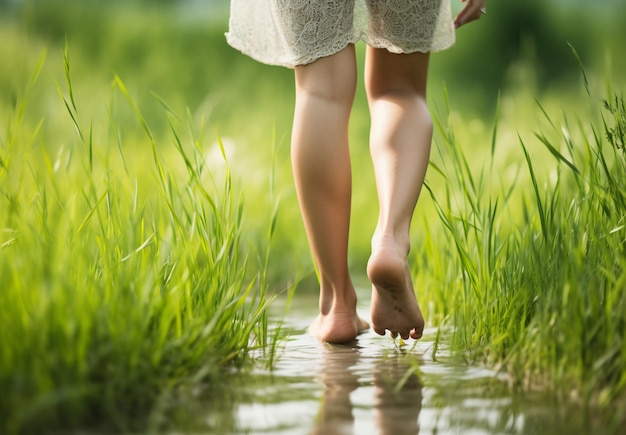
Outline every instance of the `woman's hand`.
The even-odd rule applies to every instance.
[[[463,2],[467,2],[465,6],[457,16],[454,22],[455,28],[458,28],[472,21],[479,19],[482,15],[486,13],[486,8],[485,6],[486,0],[460,0]]]

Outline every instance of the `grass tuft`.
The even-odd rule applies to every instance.
[[[161,156],[168,146],[158,142],[119,76],[115,78],[116,89],[125,97],[145,135],[130,145],[112,107],[108,125],[115,133],[119,155],[100,152],[109,148],[100,130],[107,120],[94,119],[84,135],[70,77],[68,49],[64,53],[68,98],[57,83],[61,100],[84,148],[34,139],[29,147],[18,139],[29,136],[29,125],[23,122],[22,111],[28,110],[26,100],[19,100],[8,126],[7,139],[1,146],[0,199],[0,273],[2,285],[0,300],[0,432],[7,434],[90,427],[118,431],[142,431],[168,420],[161,417],[175,404],[177,392],[200,384],[217,386],[226,367],[243,367],[252,351],[265,350],[273,358],[266,313],[270,300],[266,275],[267,260],[251,266],[248,253],[242,252],[242,197],[228,171],[223,179],[214,178],[203,159],[204,146],[191,138],[198,137],[191,123],[183,127],[170,115],[171,134],[177,156]],[[146,146],[152,151],[152,162],[140,160]],[[177,161],[183,161],[185,172],[178,171]]]
[[[420,265],[419,269],[430,268],[438,277],[442,295],[434,296],[434,300],[445,300],[444,319],[451,328],[451,344],[469,362],[498,366],[509,372],[518,383],[529,387],[548,386],[565,395],[600,405],[614,404],[624,393],[626,385],[626,354],[623,339],[626,334],[626,200],[626,159],[624,145],[626,114],[621,93],[614,93],[596,109],[603,117],[591,117],[572,128],[565,113],[562,122],[552,118],[540,107],[555,135],[545,131],[534,135],[554,159],[550,178],[544,180],[537,170],[530,146],[519,136],[519,141],[528,170],[528,179],[516,177],[510,185],[493,171],[469,169],[463,145],[449,133],[454,127],[439,120],[440,138],[436,149],[440,158],[432,162],[436,172],[445,178],[447,188],[442,196],[427,185],[450,244],[428,242],[429,250],[441,250],[431,261],[436,264]],[[566,149],[570,156],[566,158],[560,149]]]

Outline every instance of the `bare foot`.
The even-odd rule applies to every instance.
[[[388,329],[393,337],[399,335],[404,339],[412,338],[417,339],[422,336],[424,325],[424,320],[415,296],[406,257],[401,254],[392,239],[386,239],[376,243],[367,266],[367,274],[373,285],[372,299],[370,308],[372,327],[377,334],[384,335]]]
[[[309,328],[309,333],[317,338],[321,341],[332,343],[346,343],[352,341],[361,333],[369,329],[369,324],[358,316],[355,308],[351,309],[344,307],[334,306],[326,314],[320,313],[317,318],[313,321]]]

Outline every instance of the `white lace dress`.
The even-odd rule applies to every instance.
[[[337,53],[349,44],[362,40],[370,46],[386,49],[394,53],[429,52],[440,51],[452,46],[456,38],[450,7],[450,0],[231,0],[231,11],[228,31],[226,37],[229,44],[249,56],[263,63],[290,67],[310,63],[322,57]]]

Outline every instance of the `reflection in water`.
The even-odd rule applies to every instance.
[[[318,435],[352,433],[354,418],[350,394],[359,387],[359,378],[354,369],[359,359],[359,352],[357,347],[327,345],[324,350],[321,368],[316,379],[324,386],[318,417],[317,415],[312,433]]]
[[[391,350],[373,358],[362,355],[361,348],[355,343],[351,346],[326,345],[323,350],[323,360],[316,379],[323,387],[323,394],[318,415],[311,434],[319,435],[354,434],[354,416],[351,395],[356,389],[371,390],[368,386],[373,386],[373,396],[369,400],[374,416],[373,421],[377,434],[418,434],[418,419],[422,404],[422,386],[416,374],[416,361],[414,356],[405,353],[400,350]],[[371,375],[361,375],[361,367],[370,367]]]
[[[373,405],[376,412],[376,420],[380,434],[398,435],[403,434],[418,434],[418,420],[422,405],[422,385],[416,374],[416,367],[407,361],[413,356],[397,352],[384,360],[378,361],[374,369],[374,382],[376,386],[375,400]]]
[[[210,431],[221,435],[258,434],[286,435],[319,434],[337,435],[350,434],[375,434],[464,435],[551,435],[565,433],[569,435],[612,434],[625,433],[617,424],[625,419],[622,415],[616,416],[616,425],[600,416],[591,416],[579,407],[559,401],[541,392],[520,394],[511,389],[505,377],[487,369],[457,364],[449,359],[440,343],[436,361],[432,354],[435,330],[428,330],[412,349],[404,351],[395,346],[389,337],[381,337],[370,331],[359,336],[357,341],[347,346],[324,345],[306,333],[306,328],[316,314],[317,304],[300,298],[282,328],[289,335],[273,370],[260,368],[249,373],[237,375],[238,383],[231,383],[231,394],[220,396],[220,400],[229,404],[223,410],[228,416],[214,415],[220,411],[216,408],[204,420]]]

